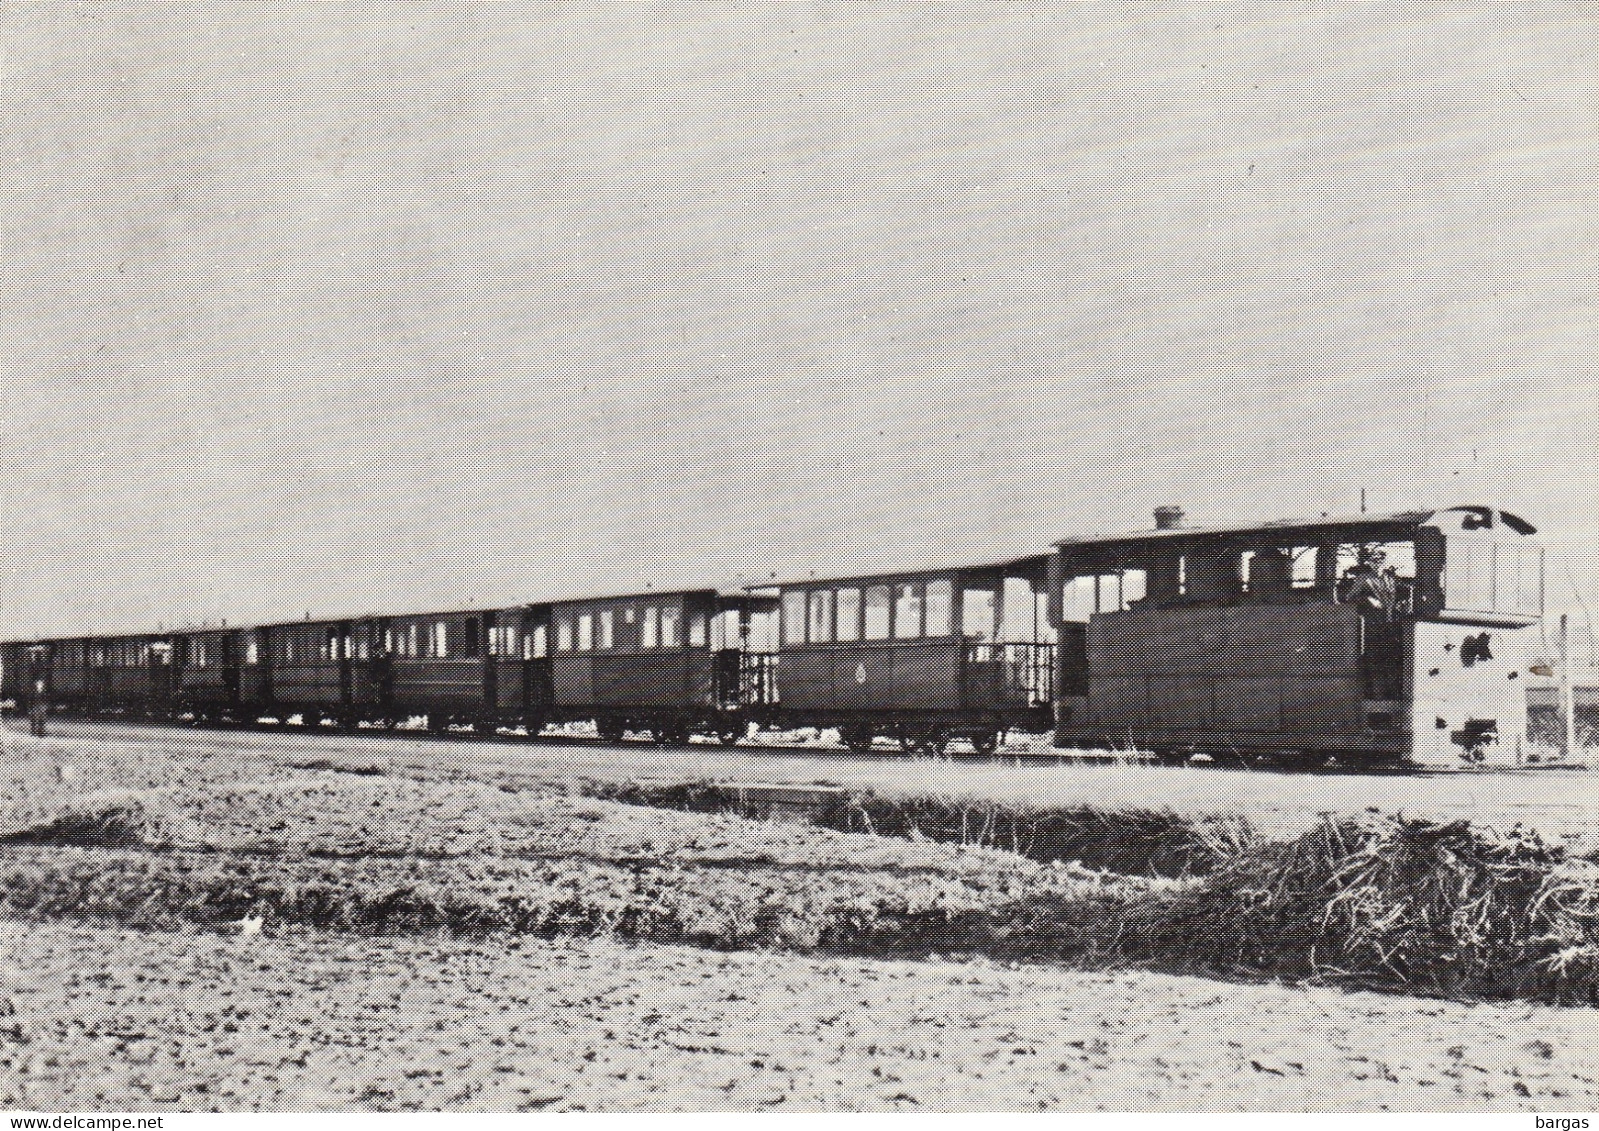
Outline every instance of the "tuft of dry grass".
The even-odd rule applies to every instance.
[[[814,824],[839,831],[999,849],[1043,863],[1071,862],[1127,876],[1181,878],[1205,875],[1260,837],[1247,818],[1235,815],[1187,816],[1162,808],[1107,809],[1091,805],[1049,808],[978,798],[934,795],[886,796],[869,791],[851,792],[841,805],[812,814]],[[586,782],[587,794],[625,803],[694,812],[733,812],[739,809],[736,791],[708,782],[657,785]]]
[[[1324,822],[1317,828],[1287,843],[1261,842],[1248,846],[1196,888],[1143,901],[1123,919],[1116,949],[1128,961],[1174,968],[1307,979],[1455,997],[1520,997],[1568,1003],[1599,1003],[1595,958],[1599,951],[1599,868],[1589,859],[1567,859],[1564,850],[1519,827],[1503,834],[1469,825],[1374,815]]]
[[[0,845],[74,846],[91,848],[130,847],[143,844],[146,828],[144,813],[135,806],[118,805],[90,811],[69,811],[45,823],[0,836]]]

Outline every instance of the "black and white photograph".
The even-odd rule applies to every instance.
[[[1582,1131],[1599,1109],[1599,7],[1584,0],[1365,4],[1332,0],[529,0],[0,0],[0,1108],[16,1127],[140,1130],[249,1113],[1048,1113],[1515,1114],[1514,1127]]]

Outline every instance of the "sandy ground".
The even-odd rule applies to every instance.
[[[1317,774],[1074,763],[981,763],[856,757],[841,749],[774,750],[742,745],[731,750],[707,743],[671,750],[636,742],[620,747],[586,741],[552,744],[196,730],[60,721],[43,742],[16,733],[20,722],[10,718],[4,739],[11,761],[57,760],[79,774],[77,789],[122,784],[119,772],[100,769],[108,742],[116,759],[148,763],[157,778],[172,761],[224,775],[247,773],[248,766],[320,759],[422,776],[459,775],[494,781],[546,783],[588,778],[605,780],[827,782],[891,793],[942,793],[1055,805],[1092,804],[1113,808],[1164,806],[1189,814],[1243,812],[1268,832],[1289,836],[1313,824],[1322,812],[1349,813],[1373,808],[1444,820],[1464,818],[1503,830],[1521,822],[1552,836],[1593,835],[1599,828],[1599,774],[1581,769],[1422,775]]]
[[[1599,1011],[1489,1005],[1124,972],[1107,974],[964,961],[894,962],[578,940],[554,942],[360,937],[268,925],[265,934],[137,931],[63,923],[0,922],[0,1107],[45,1110],[857,1110],[1519,1110],[1546,1113],[1599,1110]],[[1078,766],[973,766],[762,753],[265,735],[77,726],[42,740],[7,734],[0,770],[13,822],[102,798],[153,796],[169,787],[219,799],[218,828],[234,817],[224,786],[284,778],[285,790],[328,775],[284,769],[304,760],[387,766],[392,778],[338,778],[352,788],[428,790],[419,777],[551,782],[637,773],[833,780],[903,791],[959,782],[967,792],[1061,803],[1170,803],[1182,809],[1242,811],[1286,827],[1314,811],[1371,804],[1499,821],[1529,813],[1552,830],[1593,831],[1593,799],[1587,774],[1398,779]]]
[[[297,935],[249,938],[0,924],[5,996],[15,1013],[0,1020],[0,1105],[37,1110],[585,1109],[590,1110],[1362,1110],[1589,1111],[1599,1108],[1599,1012],[1449,1003],[1142,974],[1091,974],[973,964],[825,960],[602,942],[486,944]]]

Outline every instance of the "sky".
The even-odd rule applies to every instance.
[[[1181,504],[1197,524],[1354,512],[1488,502],[1527,516],[1550,537],[1552,606],[1599,605],[1599,396],[1594,309],[1599,217],[1599,12],[1593,5],[680,3],[676,4],[0,4],[5,96],[0,102],[0,530],[0,637],[493,604],[1027,552],[1065,535],[1147,528],[1154,505]]]

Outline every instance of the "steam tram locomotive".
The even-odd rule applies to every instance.
[[[1208,528],[1185,526],[1179,508],[1159,508],[1154,529],[1104,538],[1064,538],[1049,550],[974,564],[917,566],[890,574],[767,582],[736,593],[707,589],[639,593],[481,609],[0,644],[0,698],[24,709],[41,697],[58,713],[176,719],[215,723],[392,728],[413,720],[435,732],[454,726],[539,733],[550,724],[588,722],[608,741],[647,731],[657,742],[680,743],[698,735],[735,743],[753,727],[832,728],[854,749],[888,736],[907,750],[940,754],[957,738],[988,754],[1007,730],[1053,731],[1057,747],[1146,751],[1172,763],[1193,758],[1455,766],[1520,760],[1526,710],[1516,636],[1542,616],[1544,559],[1529,522],[1492,507],[1463,508]]]

